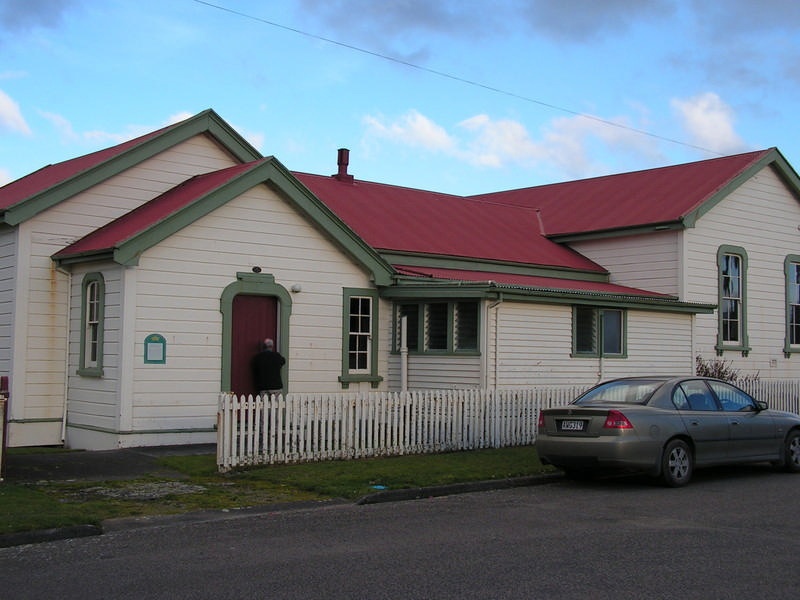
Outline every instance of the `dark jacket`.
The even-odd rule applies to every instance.
[[[270,350],[263,350],[253,357],[251,365],[256,390],[259,392],[266,390],[279,390],[283,388],[283,384],[281,376],[281,368],[285,363],[285,359],[280,353]]]

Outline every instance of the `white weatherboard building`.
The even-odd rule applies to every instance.
[[[325,393],[346,390],[398,390],[405,379],[410,389],[527,387],[535,385],[586,385],[612,377],[649,373],[692,373],[696,356],[730,361],[733,367],[768,378],[796,378],[800,333],[800,179],[776,149],[645,171],[469,197],[461,197],[358,180],[348,173],[348,152],[341,150],[335,176],[291,173],[274,157],[263,157],[212,110],[114,147],[44,168],[0,188],[0,375],[8,376],[10,401],[8,439],[10,446],[63,444],[90,449],[213,441],[219,391],[254,393],[248,363],[263,337],[272,336],[287,359],[284,375],[286,393]],[[407,322],[407,370],[401,368],[400,318]]]

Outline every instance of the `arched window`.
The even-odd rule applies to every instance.
[[[90,377],[101,377],[103,373],[103,351],[105,284],[101,273],[90,273],[84,276],[82,284],[81,327],[80,360],[78,371],[79,375]]]
[[[742,352],[743,356],[747,355],[749,351],[747,328],[747,254],[743,248],[731,246],[721,246],[718,250],[717,256],[718,274],[718,335],[716,349],[719,356],[726,350],[737,350]]]

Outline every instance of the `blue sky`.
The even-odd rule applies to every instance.
[[[265,155],[274,155],[290,170],[334,174],[338,147],[350,148],[350,172],[360,179],[466,195],[656,167],[775,146],[800,170],[800,120],[795,113],[800,83],[800,3],[795,0],[493,0],[23,0],[0,0],[0,185],[44,166],[109,146],[211,107]]]

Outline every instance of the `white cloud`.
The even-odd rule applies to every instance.
[[[455,147],[455,143],[446,130],[415,110],[411,110],[394,122],[387,122],[384,117],[368,116],[364,118],[368,134],[372,136],[387,139],[413,147],[421,147],[429,150],[450,153]]]
[[[193,113],[186,111],[181,111],[174,114],[169,117],[166,122],[167,125],[172,125],[178,123],[187,119],[193,116]]]
[[[191,113],[185,112],[176,113],[170,116],[159,126],[129,124],[121,132],[111,132],[97,129],[80,132],[76,131],[71,121],[59,114],[44,111],[40,111],[40,115],[51,123],[59,133],[63,142],[73,144],[86,144],[96,147],[118,144],[151,132],[155,129],[177,123],[193,116]]]
[[[40,111],[40,115],[50,122],[58,131],[63,139],[70,141],[75,141],[79,139],[79,137],[75,132],[69,120],[60,115],[53,113],[42,111]]]
[[[742,139],[736,132],[734,127],[735,115],[733,109],[716,94],[712,92],[707,92],[690,98],[684,99],[675,98],[671,102],[672,106],[695,145],[722,154],[744,151],[748,148]]]
[[[0,129],[4,129],[13,132],[21,133],[26,135],[30,135],[31,131],[21,112],[18,104],[9,96],[0,89]]]
[[[524,125],[516,121],[505,119],[494,121],[487,115],[481,114],[462,121],[458,124],[462,129],[475,135],[468,143],[468,149],[462,155],[470,162],[477,165],[492,167],[501,167],[509,163],[530,163],[545,158],[546,153],[540,144],[533,141]]]
[[[493,119],[485,114],[475,115],[458,123],[456,133],[448,133],[447,129],[414,110],[394,121],[371,116],[365,118],[368,137],[379,138],[410,147],[421,147],[429,151],[439,153],[474,166],[495,169],[515,167],[529,168],[547,168],[567,177],[583,177],[608,172],[608,167],[593,157],[597,155],[604,158],[625,153],[653,156],[657,154],[656,143],[631,127],[626,118],[618,118],[612,121],[586,116],[561,117],[550,121],[540,138],[533,137],[522,122],[510,119]]]
[[[12,178],[10,172],[4,169],[0,168],[0,187],[1,187],[12,181]]]

